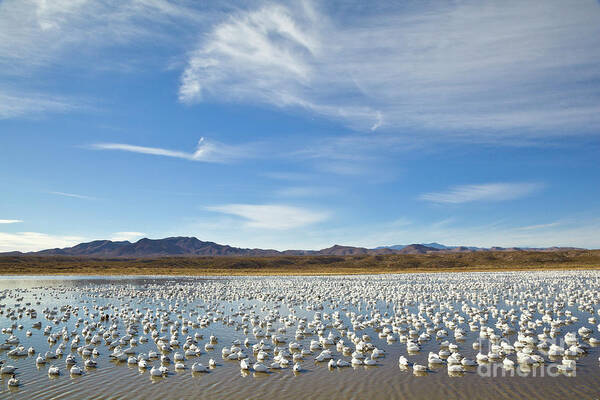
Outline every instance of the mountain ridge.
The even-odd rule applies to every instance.
[[[24,252],[15,251],[0,253],[0,256],[34,255],[39,256],[77,256],[103,258],[140,258],[163,257],[244,256],[250,257],[279,256],[303,256],[307,255],[320,256],[384,255],[389,254],[420,254],[454,252],[493,251],[544,251],[575,250],[580,248],[566,247],[532,248],[523,248],[513,247],[509,248],[497,247],[485,248],[462,246],[447,246],[435,242],[429,243],[416,243],[405,245],[382,246],[375,248],[370,248],[347,246],[336,244],[328,248],[317,250],[288,250],[280,251],[272,249],[240,248],[208,241],[202,241],[194,237],[179,236],[160,239],[141,238],[137,242],[102,240],[80,243],[71,247],[49,249],[32,252]]]

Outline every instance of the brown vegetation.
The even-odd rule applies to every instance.
[[[117,258],[108,259],[58,256],[0,256],[0,275],[62,274],[107,275],[241,275],[350,274],[455,271],[488,271],[546,269],[593,269],[600,268],[600,250],[570,250],[546,252],[531,251],[415,254],[365,255],[339,256],[289,256],[267,257],[176,257],[125,259]]]

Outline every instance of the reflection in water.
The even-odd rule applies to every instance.
[[[0,398],[45,399],[62,398],[177,399],[182,398],[231,399],[297,397],[316,399],[459,398],[529,398],[554,399],[599,397],[597,305],[600,301],[600,273],[589,271],[561,272],[422,274],[334,277],[270,277],[200,278],[192,277],[12,277],[0,279],[0,345],[14,335],[25,349],[33,347],[36,353],[18,357],[7,355],[17,344],[6,345],[0,354],[5,366],[15,365],[20,387],[8,387],[9,374],[0,376]],[[72,354],[83,375],[71,375],[66,365],[66,354]],[[159,369],[162,354],[169,356],[166,374],[152,375],[151,368]],[[194,362],[208,366],[210,358],[219,361],[206,372],[192,372]],[[261,341],[264,354],[259,355],[267,372],[253,371]],[[184,369],[174,369],[175,352],[182,355]],[[248,357],[249,370],[240,369],[240,358]],[[99,350],[97,355],[82,356],[85,348]],[[39,354],[47,356],[47,364],[35,364]],[[97,368],[84,366],[84,359],[95,360]],[[59,367],[60,375],[47,374],[52,365]],[[61,347],[65,354],[49,359]],[[214,348],[204,346],[215,336]],[[406,365],[398,365],[399,357],[406,357]],[[137,366],[144,357],[147,367]],[[112,359],[120,351],[124,357]],[[383,351],[375,356],[373,348]],[[148,356],[156,351],[158,359]],[[287,368],[274,368],[287,363]]]

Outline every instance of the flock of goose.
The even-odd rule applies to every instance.
[[[99,281],[63,281],[47,287],[0,287],[0,372],[9,389],[28,384],[19,367],[28,362],[52,378],[61,375],[84,376],[99,368],[135,367],[155,380],[187,370],[192,374],[218,372],[219,368],[239,368],[241,374],[269,374],[277,370],[288,370],[294,374],[305,373],[308,365],[336,370],[351,367],[392,366],[421,376],[444,368],[451,377],[474,373],[482,365],[501,367],[505,371],[529,371],[551,365],[562,374],[573,375],[579,363],[600,344],[598,314],[600,274],[590,271],[572,272],[530,272],[392,275],[345,277],[299,277],[200,279],[196,278]],[[390,360],[390,353],[396,354],[395,360]],[[210,360],[201,363],[201,356]]]

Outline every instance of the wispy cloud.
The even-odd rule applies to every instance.
[[[285,197],[312,197],[327,196],[335,194],[339,192],[339,189],[332,187],[308,186],[294,186],[280,189],[276,191],[277,195]]]
[[[0,86],[0,119],[6,119],[23,116],[29,114],[35,114],[47,112],[67,112],[71,110],[82,108],[81,105],[77,105],[73,99],[68,99],[61,96],[53,96],[41,93],[33,93],[29,91],[10,91],[4,90]]]
[[[321,72],[314,67],[327,52],[322,43],[323,24],[328,18],[324,15],[320,15],[310,2],[306,1],[291,7],[270,4],[255,10],[240,13],[215,26],[196,50],[190,53],[186,69],[182,75],[179,96],[182,102],[191,103],[207,97],[214,97],[237,101],[257,101],[283,107],[299,107],[320,114],[344,119],[356,117],[370,120],[369,127],[377,128],[381,124],[382,116],[378,111],[361,105],[339,105],[317,100],[306,92],[307,88],[320,86],[322,82],[316,80]],[[337,89],[345,90],[340,85],[334,84]]]
[[[322,249],[336,243],[371,248],[383,245],[436,242],[447,245],[459,245],[483,247],[499,246],[506,247],[536,247],[567,246],[593,248],[600,248],[600,238],[597,233],[600,229],[600,219],[592,217],[587,219],[580,216],[559,221],[560,225],[538,221],[539,229],[525,230],[509,221],[475,221],[471,219],[454,218],[428,221],[409,219],[402,217],[379,223],[360,223],[349,230],[348,223],[319,225],[298,230],[281,230],[253,229],[239,222],[238,218],[203,218],[192,222],[187,226],[178,226],[176,230],[169,233],[174,236],[182,234],[182,229],[186,234],[208,238],[219,243],[225,243],[239,247],[287,249]]]
[[[84,1],[62,0],[45,1],[33,0],[6,0],[0,3],[0,65],[5,65],[4,72],[19,74],[19,70],[67,61],[65,55],[78,48],[79,60],[86,57],[90,48],[95,50],[109,46],[129,44],[131,41],[154,38],[165,39],[167,28],[177,31],[183,26],[189,26],[201,21],[210,14],[208,10],[193,9],[186,1],[152,0],[90,0]],[[81,44],[85,44],[85,49],[81,50]]]
[[[315,175],[305,173],[295,172],[268,172],[261,175],[271,179],[281,180],[288,181],[307,181],[313,179]]]
[[[96,198],[95,197],[77,194],[71,193],[61,192],[55,191],[49,192],[51,194],[67,197],[81,199],[92,200],[96,200]]]
[[[396,244],[437,242],[447,245],[457,245],[487,247],[497,246],[508,247],[540,247],[563,246],[594,248],[600,248],[600,240],[597,233],[600,228],[600,219],[596,218],[578,219],[574,218],[557,224],[556,222],[531,225],[531,229],[523,229],[523,227],[502,223],[495,222],[466,225],[460,221],[451,224],[425,223],[415,224],[405,228],[398,228],[382,226],[364,228],[360,236],[355,235],[350,240],[363,246],[372,247],[379,245],[383,242]]]
[[[525,230],[523,231],[532,230],[537,230],[550,228],[559,226],[562,223],[558,222],[551,222],[553,223],[541,224],[537,224],[535,225],[523,226],[516,229],[521,230]]]
[[[63,71],[73,67],[82,67],[86,70],[96,69],[131,70],[133,65],[137,68],[147,68],[151,58],[147,57],[142,61],[131,52],[124,58],[116,52],[101,52],[105,49],[126,46],[133,44],[138,48],[145,44],[152,45],[154,49],[162,44],[185,51],[182,43],[198,34],[193,26],[204,26],[200,22],[210,19],[223,12],[226,7],[209,9],[187,1],[153,0],[5,0],[0,2],[0,79],[0,119],[14,118],[50,112],[65,112],[82,109],[82,104],[90,102],[46,93],[47,87],[35,87],[39,79],[30,79],[58,67]],[[100,53],[104,62],[96,62]],[[168,61],[160,59],[163,64]]]
[[[320,246],[336,243],[372,248],[386,244],[391,245],[399,244],[436,242],[446,245],[453,246],[460,245],[465,246],[488,247],[496,246],[507,247],[541,247],[564,246],[592,248],[600,248],[600,239],[596,233],[600,228],[600,219],[595,217],[585,218],[581,216],[575,216],[564,220],[545,223],[531,224],[532,229],[526,229],[509,221],[496,220],[475,222],[472,218],[464,219],[456,218],[428,221],[410,221],[400,218],[400,223],[390,222],[367,224],[356,230],[330,228],[305,234],[311,239],[319,242]]]
[[[596,51],[600,43],[600,8],[595,0],[583,0],[576,8],[561,0],[547,0],[542,5],[516,0],[504,2],[462,0],[455,2],[421,2],[383,7],[374,6],[354,14],[340,11],[344,6],[318,7],[307,1],[287,6],[262,6],[254,10],[242,10],[218,24],[203,37],[189,57],[181,79],[179,94],[181,101],[190,102],[215,99],[239,102],[259,102],[281,107],[296,107],[337,119],[364,130],[371,129],[424,128],[435,136],[497,142],[499,138],[534,137],[570,134],[596,134],[590,127],[600,124],[600,98],[592,85],[600,76],[600,53]]]
[[[0,219],[0,224],[8,224],[21,223],[24,221],[17,219]]]
[[[240,217],[246,220],[245,226],[250,228],[273,229],[289,229],[301,227],[323,221],[328,218],[328,213],[297,207],[285,205],[265,204],[267,205],[239,204],[229,204],[226,205],[206,207],[207,210],[228,214]]]
[[[35,251],[52,248],[60,248],[72,246],[86,240],[84,238],[77,236],[71,236],[53,235],[36,232],[28,232],[8,233],[0,232],[0,252],[17,251]]]
[[[142,238],[147,235],[146,234],[142,232],[128,231],[124,231],[126,232],[116,232],[111,236],[111,240],[116,241],[134,241],[138,239]]]
[[[485,184],[456,186],[445,192],[435,192],[422,194],[419,199],[436,203],[443,203],[456,204],[477,201],[499,201],[510,200],[526,196],[536,192],[543,188],[543,184],[539,183],[489,183]]]
[[[192,161],[211,162],[226,162],[237,158],[248,157],[250,154],[249,150],[239,147],[230,146],[220,143],[207,141],[202,137],[198,143],[196,150],[191,153],[161,148],[134,145],[118,143],[100,143],[92,144],[90,148],[98,150],[113,150],[178,158]]]
[[[322,137],[303,141],[304,143],[295,147],[289,154],[290,159],[304,162],[308,161],[311,167],[317,170],[319,174],[328,173],[352,177],[361,177],[369,176],[373,182],[388,181],[395,178],[400,172],[397,161],[399,152],[410,152],[419,146],[420,152],[424,151],[423,143],[416,144],[415,140],[410,140],[393,134],[383,133],[358,134],[354,133],[350,134]]]

